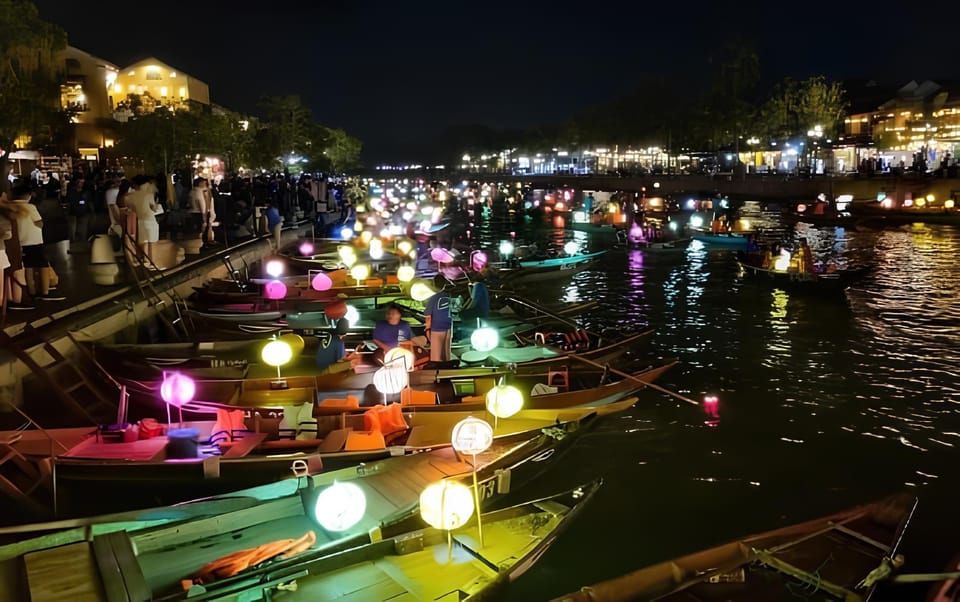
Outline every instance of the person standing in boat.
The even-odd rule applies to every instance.
[[[449,293],[445,290],[447,280],[441,273],[434,277],[434,287],[438,292],[428,299],[424,310],[425,322],[425,332],[430,344],[430,362],[447,362],[451,360],[452,331],[451,302]]]
[[[812,273],[814,270],[814,262],[811,248],[809,246],[806,238],[801,238],[799,241],[799,257],[800,261],[799,272]]]
[[[374,342],[378,348],[374,355],[381,363],[386,352],[398,346],[408,346],[413,338],[412,330],[409,324],[403,320],[400,307],[392,303],[386,307],[386,319],[376,322],[373,333]]]

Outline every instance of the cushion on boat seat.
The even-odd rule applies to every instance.
[[[550,386],[542,383],[538,383],[531,389],[531,397],[535,396],[551,394],[556,394],[558,391],[558,387]]]
[[[407,387],[400,393],[400,400],[402,405],[437,405],[437,394],[432,391],[417,391]]]
[[[219,433],[226,433],[228,440],[232,440],[235,434],[247,429],[244,423],[244,410],[229,410],[221,408],[217,410],[217,418],[211,432],[211,438],[216,439]]]
[[[382,433],[378,431],[350,431],[347,436],[346,442],[344,448],[345,451],[363,451],[384,449],[386,445],[384,437]]]
[[[402,414],[402,405],[394,403],[387,406],[375,406],[371,408],[364,413],[364,428],[369,431],[376,431],[387,437],[396,433],[403,432],[409,428]]]
[[[330,409],[346,411],[360,409],[359,398],[349,395],[344,399],[342,398],[332,398],[324,399],[319,402],[318,407],[326,409]]]

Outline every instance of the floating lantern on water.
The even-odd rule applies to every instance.
[[[483,327],[475,329],[470,338],[471,345],[477,352],[489,352],[496,348],[499,343],[499,334],[495,329],[488,327]]]
[[[579,244],[573,241],[568,241],[570,242],[565,243],[563,249],[566,255],[571,256],[576,255],[580,248]]]
[[[487,410],[497,418],[501,418],[505,419],[515,415],[521,410],[524,402],[521,392],[515,387],[501,383],[488,391],[485,398]]]
[[[775,260],[774,265],[774,271],[785,272],[789,269],[791,260],[791,254],[786,249],[782,249],[779,257]]]
[[[944,207],[947,209],[952,209],[955,207],[955,203],[954,199],[947,199],[944,203]]]
[[[505,240],[500,243],[499,247],[499,251],[502,256],[508,257],[514,253],[515,248],[513,243],[509,240]]]
[[[695,215],[690,218],[689,224],[694,228],[699,228],[703,226],[703,219],[700,215]]]
[[[176,372],[164,373],[164,378],[161,384],[160,393],[164,402],[179,408],[193,401],[195,395],[196,389],[195,381],[189,376]]]
[[[366,499],[363,490],[358,486],[352,483],[341,483],[335,481],[332,485],[325,489],[318,495],[314,508],[314,515],[318,523],[326,530],[332,532],[341,532],[349,529],[357,524],[363,518],[366,508]]]
[[[705,422],[708,426],[715,427],[719,425],[719,401],[717,397],[713,395],[704,396],[703,403],[704,409],[708,418]]]
[[[282,260],[276,259],[272,259],[267,261],[264,268],[266,273],[270,276],[274,278],[280,277],[283,273],[284,269],[284,264]]]
[[[366,264],[356,264],[351,268],[350,273],[351,278],[357,279],[357,286],[360,286],[361,282],[365,280],[369,277],[370,273],[370,266]]]
[[[331,289],[333,284],[332,280],[325,272],[319,272],[311,279],[311,286],[314,290],[322,292]]]
[[[314,254],[315,248],[313,243],[309,241],[304,241],[299,245],[298,249],[301,256],[311,256]]]
[[[378,260],[382,259],[384,254],[383,246],[381,240],[377,238],[372,240],[370,244],[369,253],[371,259]]]
[[[575,211],[572,215],[574,223],[588,223],[588,217],[585,211]]]
[[[346,263],[347,259],[351,257],[355,258],[356,254],[355,250],[350,246],[345,245],[338,248],[338,257],[340,258],[341,262]]]
[[[402,363],[408,372],[413,371],[415,366],[415,358],[414,354],[411,350],[401,347],[394,347],[386,352],[384,356],[384,364],[390,364],[397,362]]]
[[[644,237],[642,228],[637,224],[633,224],[629,231],[629,237],[632,243],[638,243],[642,241]]]
[[[287,293],[287,288],[283,281],[275,280],[267,282],[264,288],[266,299],[275,300],[283,299]]]
[[[400,282],[405,283],[410,282],[415,277],[416,273],[415,269],[412,265],[404,264],[399,267],[397,271],[397,277]]]

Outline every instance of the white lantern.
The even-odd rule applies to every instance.
[[[284,269],[284,265],[282,261],[277,259],[273,259],[266,262],[265,266],[265,270],[267,274],[273,278],[277,278],[282,275]]]
[[[410,295],[414,300],[422,302],[430,298],[435,292],[426,282],[422,281],[417,281],[412,284],[410,290]]]
[[[359,321],[360,317],[359,311],[355,307],[351,305],[346,305],[346,312],[344,316],[348,322],[351,327],[355,326],[358,321]]]
[[[456,529],[467,523],[474,511],[474,501],[471,489],[460,483],[443,481],[428,486],[422,493],[420,497],[420,513],[423,520],[436,529],[450,530]]]
[[[349,257],[353,257],[355,262],[356,253],[352,247],[348,246],[341,246],[338,250],[338,255],[343,263],[347,263]]]
[[[571,256],[575,255],[579,250],[579,244],[573,241],[570,241],[565,244],[563,248],[566,255]]]
[[[451,437],[452,446],[457,452],[474,456],[487,450],[493,442],[494,432],[490,424],[483,420],[473,417],[468,417],[457,423],[453,429]]]
[[[364,491],[355,484],[334,482],[331,486],[323,490],[317,498],[314,510],[314,514],[317,521],[325,530],[332,532],[339,532],[347,530],[354,526],[363,518],[366,508],[366,501]]]
[[[356,264],[351,268],[350,273],[351,278],[355,279],[359,282],[365,280],[369,277],[370,273],[370,269],[369,265],[365,264]]]
[[[398,250],[401,254],[406,255],[410,253],[413,249],[412,243],[408,240],[403,240],[398,242],[397,247]]]
[[[523,403],[523,397],[520,391],[514,387],[509,385],[498,385],[489,390],[486,395],[486,407],[489,412],[498,418],[508,418],[516,414],[522,409]]]
[[[414,353],[408,349],[401,347],[396,347],[387,351],[384,356],[384,363],[389,365],[396,364],[404,366],[405,370],[409,372],[414,370],[415,360]]]
[[[406,264],[400,266],[397,271],[397,277],[400,282],[405,283],[409,282],[415,277],[416,273],[415,269],[412,265]]]
[[[500,243],[499,247],[499,251],[502,256],[507,257],[514,253],[515,248],[514,245],[511,241],[505,240]]]
[[[498,333],[495,329],[488,327],[483,327],[475,330],[471,335],[471,345],[476,351],[483,352],[492,351],[499,343],[499,337]]]
[[[374,373],[373,382],[374,386],[381,394],[388,395],[398,394],[408,385],[409,379],[404,362],[393,362],[395,363],[385,365]]]

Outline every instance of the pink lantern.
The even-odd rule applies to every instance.
[[[302,256],[311,256],[314,254],[315,248],[312,242],[308,241],[303,241],[299,247],[299,251]]]
[[[319,272],[312,278],[311,285],[314,290],[319,291],[326,291],[331,289],[333,285],[332,279],[324,272]]]
[[[194,399],[196,388],[194,380],[188,376],[182,374],[178,372],[172,372],[170,373],[165,373],[160,390],[161,397],[166,403],[177,407],[181,407]]]
[[[287,293],[287,288],[285,284],[278,280],[269,281],[265,286],[265,296],[271,300],[276,300],[283,299]]]
[[[477,251],[472,254],[471,261],[472,266],[475,271],[481,271],[487,266],[488,262],[488,258],[487,254],[483,251]]]
[[[440,263],[450,263],[454,261],[453,255],[447,250],[441,247],[437,247],[431,250],[431,259]]]
[[[711,427],[715,427],[719,425],[719,401],[717,397],[713,395],[709,395],[704,397],[703,401],[704,409],[708,419],[704,423]]]
[[[632,242],[637,243],[644,239],[643,234],[641,227],[637,224],[633,224],[629,231],[629,237]]]

